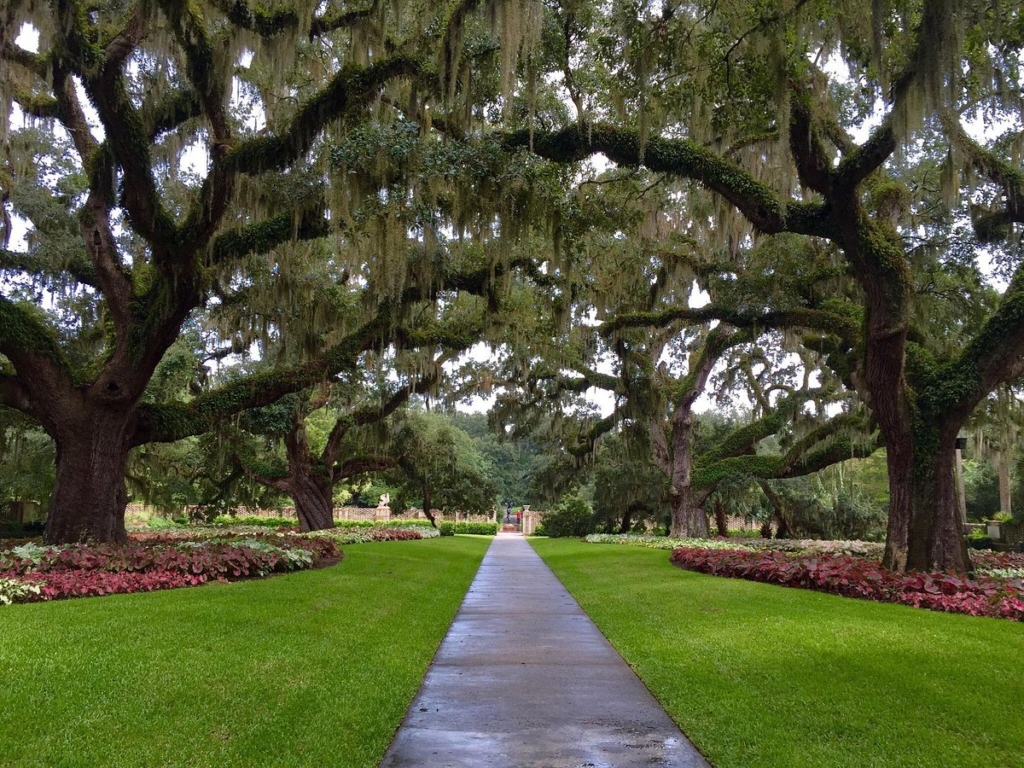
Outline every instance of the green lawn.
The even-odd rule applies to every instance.
[[[623,546],[585,544],[574,540],[533,539],[531,543],[695,744],[720,768],[758,766],[921,766],[925,768],[1024,766],[1024,625],[1008,621],[944,614],[686,572],[669,565],[667,552]]]
[[[373,766],[379,762],[454,615],[491,539],[459,537],[421,541],[377,543],[346,547],[346,559],[336,567],[262,580],[153,593],[2,607],[0,615],[0,766]]]

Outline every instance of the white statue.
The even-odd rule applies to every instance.
[[[383,493],[379,498],[378,508],[385,508],[389,507],[390,498],[388,493]]]

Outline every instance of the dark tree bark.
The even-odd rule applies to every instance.
[[[721,500],[716,498],[714,509],[717,532],[718,537],[729,537],[728,518],[724,504]]]
[[[771,504],[776,524],[774,535],[775,539],[788,539],[792,537],[792,525],[785,498],[780,494],[766,481],[761,481],[759,484]],[[772,535],[769,531],[769,537]]]
[[[620,522],[618,533],[623,534],[629,533],[632,525],[632,519],[634,508],[632,505],[627,505]]]
[[[437,523],[432,511],[431,494],[429,486],[424,486],[423,491],[423,511],[426,517],[430,522],[433,527],[438,528]]]
[[[935,431],[926,438],[919,436],[913,479],[907,569],[924,571],[937,570],[968,571],[971,565],[963,527],[958,508],[956,493],[954,441],[958,428],[948,424],[944,429]],[[936,446],[934,451],[926,451],[925,446]]]
[[[127,540],[124,519],[127,496],[125,485],[125,473],[129,446],[124,413],[107,413],[97,408],[91,408],[72,420],[61,424],[56,443],[56,480],[51,498],[44,539],[49,544],[92,541],[124,544]]]
[[[289,492],[295,504],[300,530],[304,532],[330,529],[335,527],[333,516],[332,483],[317,477],[312,473],[306,474],[293,474],[289,480]]]

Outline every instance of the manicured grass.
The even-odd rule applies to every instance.
[[[462,599],[490,540],[459,537],[421,541],[363,544],[346,548],[340,566],[253,581],[170,591],[0,607],[0,766],[374,766],[381,759]]]
[[[531,539],[531,543],[681,727],[717,768],[760,766],[935,766],[1010,767],[1024,764],[1024,623],[947,614],[687,572],[671,566],[666,552],[630,547],[599,546],[570,540]]]

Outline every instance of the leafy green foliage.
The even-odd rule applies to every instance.
[[[390,438],[398,453],[398,465],[401,470],[398,498],[392,500],[392,507],[398,511],[411,505],[414,500],[425,506],[428,500],[432,509],[473,513],[488,513],[495,504],[496,488],[488,475],[485,461],[468,435],[453,425],[442,415],[410,410],[397,421]]]
[[[492,536],[497,534],[499,527],[499,523],[479,522],[458,522],[454,524],[454,533],[461,534]]]
[[[661,536],[646,536],[631,534],[590,534],[585,537],[586,543],[629,545],[652,549],[667,550],[672,550],[682,547],[689,547],[709,549],[747,550],[752,552],[754,548],[741,543],[715,539],[683,539]]]
[[[576,494],[570,494],[563,497],[557,505],[542,517],[541,524],[535,531],[536,535],[554,538],[567,537],[583,537],[593,532],[596,526],[593,511],[590,505]]]

